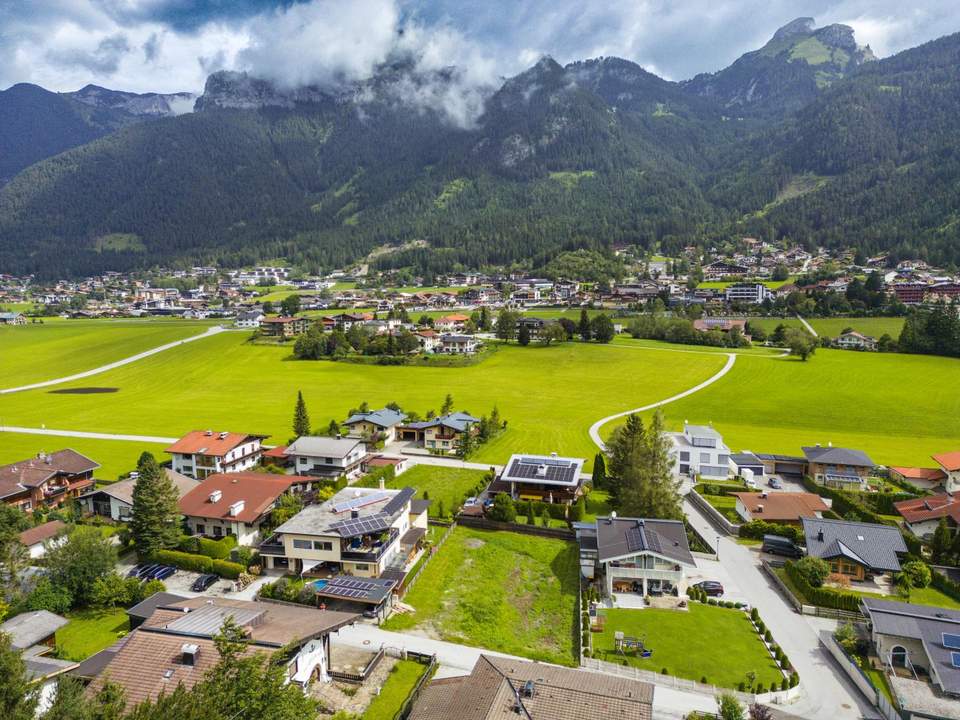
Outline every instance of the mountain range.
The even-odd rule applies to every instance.
[[[0,177],[12,177],[0,191],[0,271],[55,277],[166,264],[213,262],[235,265],[282,257],[313,270],[343,265],[378,250],[376,264],[428,272],[496,265],[540,268],[562,251],[633,243],[670,253],[690,244],[711,245],[746,234],[930,260],[960,265],[960,77],[960,35],[949,36],[879,61],[844,25],[816,28],[808,17],[783,26],[763,48],[743,56],[726,69],[679,83],[665,80],[622,58],[598,58],[562,66],[548,57],[496,88],[468,88],[457,68],[426,74],[399,57],[364,82],[333,88],[307,87],[290,90],[242,73],[214,73],[188,113],[192,96],[131,95],[89,86],[76,93],[59,94],[20,84],[0,94]]]

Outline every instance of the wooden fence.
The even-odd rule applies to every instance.
[[[499,522],[480,517],[460,515],[457,520],[458,525],[479,529],[513,532],[530,535],[555,539],[570,540],[575,540],[576,536],[573,530],[562,528],[553,528],[515,523],[509,523]]]
[[[393,720],[406,720],[410,713],[414,704],[436,672],[438,665],[436,656],[424,654],[388,646],[381,647],[381,652],[400,659],[412,660],[428,666],[417,683],[400,708],[393,716]]]
[[[366,665],[360,673],[349,673],[331,670],[327,670],[330,677],[336,680],[357,684],[361,684],[379,664],[382,660],[384,656],[384,650],[382,647]]]
[[[454,521],[448,524],[446,523],[432,523],[441,526],[448,528],[432,548],[413,576],[404,579],[397,593],[400,600],[408,593],[434,556],[451,535],[458,522]]]

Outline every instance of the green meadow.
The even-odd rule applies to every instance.
[[[835,318],[810,318],[808,321],[818,334],[830,337],[838,337],[846,327],[878,339],[882,334],[888,334],[895,339],[899,337],[904,322],[904,318],[886,317],[837,317]],[[761,327],[769,333],[773,332],[778,325],[783,324],[789,327],[802,327],[800,320],[792,316],[787,318],[769,317],[750,318],[750,323]]]
[[[929,356],[869,353],[820,349],[805,363],[793,358],[768,358],[742,354],[726,377],[692,396],[663,407],[668,425],[679,430],[684,420],[701,423],[712,422],[733,450],[749,449],[755,452],[799,453],[801,446],[820,443],[864,449],[876,463],[929,466],[931,454],[957,449],[960,436],[960,396],[945,389],[960,387],[960,360]],[[612,432],[612,424],[603,431]]]
[[[203,332],[210,324],[202,322],[164,319],[82,320],[63,321],[58,318],[45,320],[43,324],[29,323],[23,326],[0,326],[0,388],[12,387],[56,378],[88,370],[170,342]]]
[[[52,394],[47,388],[0,397],[0,416],[7,425],[168,436],[178,436],[194,428],[269,433],[273,443],[285,443],[291,434],[292,414],[297,391],[302,389],[314,427],[325,430],[331,419],[344,420],[349,410],[364,401],[377,408],[392,401],[422,414],[440,407],[447,392],[453,395],[455,406],[478,415],[488,413],[496,403],[508,429],[470,458],[478,462],[503,463],[512,452],[555,452],[592,459],[595,451],[586,430],[599,417],[666,398],[707,379],[722,367],[726,357],[711,353],[676,353],[577,343],[550,346],[502,347],[478,364],[464,367],[384,366],[290,359],[290,347],[248,344],[247,333],[222,333],[96,376],[96,385],[118,388],[115,393],[78,395]],[[53,388],[83,387],[92,383],[89,379]]]

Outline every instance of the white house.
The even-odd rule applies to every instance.
[[[262,440],[269,436],[243,433],[206,431],[192,431],[164,451],[172,455],[172,469],[178,473],[202,480],[211,474],[248,471],[259,463],[262,452]]]
[[[448,354],[472,354],[476,352],[478,345],[478,341],[474,336],[466,335],[445,334],[440,337],[440,352]]]
[[[136,474],[132,474],[131,478],[102,486],[84,494],[78,500],[84,512],[110,518],[115,521],[128,521],[132,515],[133,501],[133,492],[137,479]],[[178,491],[178,497],[182,497],[199,484],[199,480],[182,474],[168,468],[163,468],[166,474]]]
[[[681,521],[652,519],[620,518],[613,514],[609,517],[599,517],[592,523],[577,524],[577,535],[580,548],[581,574],[588,579],[602,577],[606,595],[611,596],[617,593],[634,593],[644,596],[654,593],[668,593],[676,589],[679,595],[686,590],[686,569],[695,567],[695,561],[690,551],[684,526]]]
[[[357,476],[361,471],[361,465],[367,453],[365,443],[356,438],[337,438],[313,436],[302,436],[284,450],[284,455],[292,460],[296,474],[326,477],[338,477],[343,475],[349,478]]]
[[[840,335],[835,339],[834,344],[837,348],[843,349],[862,350],[875,350],[877,345],[876,341],[873,337],[867,336],[855,331],[850,331]]]
[[[726,302],[734,303],[761,304],[767,299],[772,297],[772,294],[768,287],[762,283],[736,283],[727,287],[724,292]]]
[[[19,536],[20,543],[27,548],[30,559],[42,558],[45,554],[48,544],[60,544],[66,537],[67,526],[59,520],[52,520],[21,532]]]
[[[258,329],[265,316],[260,310],[250,310],[248,311],[242,311],[237,314],[235,321],[235,326],[239,328]]]
[[[960,491],[960,451],[953,452],[943,453],[932,456],[934,460],[941,468],[946,475],[946,479],[942,482],[944,491],[951,494]]]
[[[684,422],[684,432],[672,434],[673,446],[672,453],[675,459],[675,474],[693,477],[698,476],[707,479],[725,480],[730,475],[730,450],[724,443],[721,435],[712,426],[691,425]]]

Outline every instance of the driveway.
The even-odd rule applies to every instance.
[[[808,622],[806,618],[795,613],[779,593],[773,582],[758,565],[759,554],[748,547],[740,545],[730,538],[721,536],[719,542],[719,564],[737,592],[744,591],[751,605],[757,608],[761,616],[801,676],[802,693],[800,699],[784,708],[789,712],[805,718],[825,720],[850,720],[879,717],[876,711],[820,648],[817,625]],[[698,509],[685,500],[684,509],[691,524],[704,536],[712,539],[718,537],[715,529]]]

